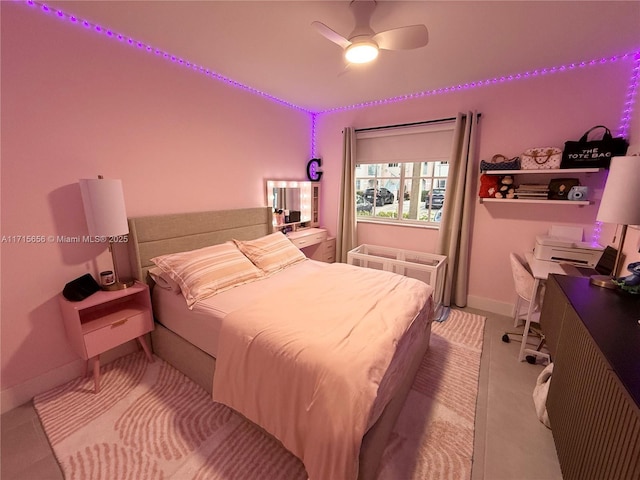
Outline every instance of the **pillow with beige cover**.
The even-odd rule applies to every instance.
[[[267,275],[274,273],[286,267],[302,261],[306,259],[305,255],[281,232],[277,232],[249,241],[245,241],[233,240],[242,253]]]
[[[253,281],[264,276],[263,272],[259,269],[236,247],[234,243],[229,241],[221,244],[190,251],[154,257],[150,260],[180,286],[181,291],[187,302],[187,306],[191,309],[196,302],[239,285]]]
[[[172,291],[177,294],[181,293],[180,285],[176,282],[166,273],[158,267],[154,267],[148,270],[149,275],[152,279],[157,287],[164,289]]]

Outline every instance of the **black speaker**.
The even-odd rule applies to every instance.
[[[63,290],[63,295],[67,300],[76,302],[83,300],[96,292],[100,290],[100,286],[92,276],[88,273],[78,278],[73,280],[66,284]]]
[[[301,214],[301,212],[299,211],[293,211],[293,210],[289,212],[289,223],[293,223],[300,222]]]

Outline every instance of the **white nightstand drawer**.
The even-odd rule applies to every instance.
[[[141,336],[152,330],[153,326],[149,312],[140,312],[129,316],[125,316],[118,318],[114,318],[110,323],[99,328],[86,333],[84,337],[86,351],[89,358],[96,356],[105,351]]]

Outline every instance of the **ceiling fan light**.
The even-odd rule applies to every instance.
[[[346,50],[345,53],[345,58],[351,63],[366,63],[371,61],[375,59],[378,55],[378,49],[376,45],[372,43],[358,43],[350,45]]]

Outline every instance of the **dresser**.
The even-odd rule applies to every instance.
[[[640,479],[640,323],[640,297],[589,285],[589,278],[549,275],[540,321],[554,364],[546,405],[561,469],[564,480],[611,479]]]
[[[311,259],[328,263],[335,263],[335,258],[336,246],[335,237],[328,237],[328,233],[326,229],[322,228],[306,228],[287,233],[287,236],[295,246],[299,248],[307,257]]]

